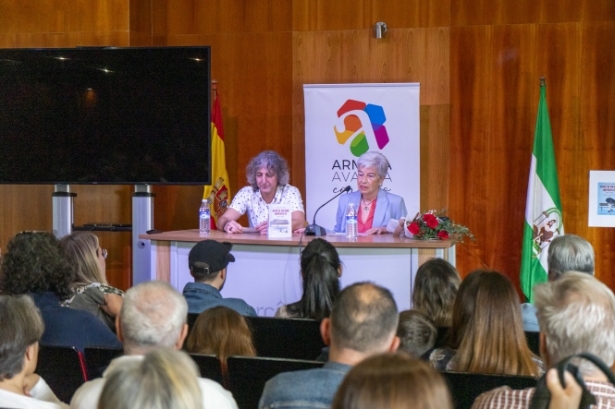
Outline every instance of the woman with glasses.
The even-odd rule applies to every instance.
[[[59,241],[75,265],[76,271],[76,279],[72,284],[74,296],[64,301],[63,305],[71,308],[88,311],[103,321],[111,330],[115,331],[115,317],[119,314],[122,304],[123,291],[108,285],[106,278],[106,264],[107,250],[100,248],[98,237],[91,232],[79,231],[64,237]]]
[[[373,151],[369,151],[358,158],[357,165],[357,183],[358,191],[340,196],[338,203],[335,232],[346,232],[346,212],[349,203],[353,203],[357,214],[358,232],[367,235],[388,233],[387,224],[392,219],[399,221],[401,218],[405,218],[407,214],[406,206],[402,197],[388,192],[381,187],[389,169],[389,162],[383,154]]]

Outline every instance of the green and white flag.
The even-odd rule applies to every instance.
[[[531,164],[529,177],[522,250],[521,270],[520,275],[522,290],[530,302],[533,302],[533,288],[535,284],[547,281],[547,258],[548,248],[553,238],[564,233],[561,204],[551,128],[546,99],[546,87],[544,81],[541,81],[540,96]]]

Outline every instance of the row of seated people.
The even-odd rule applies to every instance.
[[[300,402],[310,401],[317,405],[330,403],[346,374],[352,367],[370,356],[395,350],[400,342],[396,336],[397,324],[397,310],[389,290],[367,283],[353,285],[344,290],[335,304],[330,318],[322,320],[323,336],[331,345],[329,360],[323,367],[296,372],[288,372],[276,376],[267,383],[261,398],[260,407],[275,407],[278,398],[285,402],[295,399]],[[125,355],[113,360],[101,379],[93,380],[80,387],[72,401],[73,407],[96,407],[99,397],[105,397],[105,387],[115,371],[136,365],[143,360],[143,356],[154,350],[161,348],[179,349],[188,330],[185,323],[186,301],[166,283],[150,282],[135,287],[128,292],[119,319],[119,333],[124,345]],[[29,297],[18,297],[2,296],[2,324],[22,332],[35,331],[29,338],[39,339],[42,332],[42,321]],[[216,383],[205,379],[198,379],[204,407],[236,407],[233,397]],[[32,375],[33,369],[32,359],[36,354],[36,342],[27,346],[22,370],[27,371],[22,375]],[[589,276],[572,273],[559,281],[566,287],[570,287],[570,281],[579,280],[591,285],[599,282]],[[611,313],[609,318],[614,318],[615,304],[611,299]],[[599,290],[594,296],[614,296],[609,292],[601,295]],[[246,377],[259,377],[255,374],[243,371]],[[38,383],[30,392],[41,388]],[[412,366],[420,367],[419,363],[412,361]],[[242,409],[254,406],[241,405]],[[19,379],[14,373],[11,378]],[[29,315],[35,318],[23,319]],[[23,341],[29,337],[20,337]],[[605,300],[596,300],[601,303]]]
[[[497,334],[491,338],[497,339],[498,336],[501,337],[503,333],[505,337],[510,334],[510,329],[516,330],[519,326],[513,324],[515,323],[515,311],[517,311],[516,315],[518,315],[519,308],[517,304],[514,309],[508,308],[508,310],[513,311],[512,315],[508,316],[509,319],[507,320],[505,315],[503,315],[504,319],[497,315],[502,308],[498,309],[497,305],[493,308],[489,308],[489,306],[483,302],[479,302],[476,300],[481,299],[481,293],[482,295],[482,299],[486,298],[487,302],[489,298],[488,296],[490,291],[484,291],[485,288],[489,289],[498,288],[502,291],[504,291],[500,294],[504,294],[508,291],[506,288],[508,283],[508,287],[512,287],[509,281],[505,280],[502,280],[502,276],[495,273],[481,272],[471,273],[470,275],[459,288],[459,295],[458,299],[463,300],[462,294],[464,294],[464,285],[467,281],[468,285],[466,287],[468,290],[465,292],[473,296],[467,299],[471,300],[474,299],[473,303],[459,302],[459,308],[453,308],[453,311],[460,311],[468,305],[473,305],[480,304],[482,308],[473,308],[473,312],[470,315],[474,321],[481,322],[481,320],[476,318],[472,314],[476,315],[481,312],[488,311],[490,315],[495,315],[497,319],[494,320],[492,316],[490,324],[495,324],[499,325],[499,323],[504,322],[509,323],[508,327],[501,331],[494,327],[489,330],[484,332],[487,336],[491,336],[491,334]],[[14,249],[19,246],[11,246],[12,242],[9,246],[9,251],[3,260],[2,292],[10,292],[11,289],[20,288],[15,277],[10,274],[11,270],[10,268],[4,268],[8,265],[10,267],[10,261],[14,262],[18,261],[16,256],[14,258],[15,253]],[[449,348],[449,351],[439,351],[437,350],[430,354],[430,358],[435,357],[440,357],[444,356],[444,359],[431,359],[432,363],[439,364],[445,362],[446,364],[445,369],[465,370],[460,366],[455,367],[448,364],[458,365],[456,363],[460,361],[460,357],[464,354],[459,353],[462,351],[461,345],[457,345],[457,348]],[[54,287],[54,283],[51,279],[54,275],[58,273],[57,268],[53,268],[54,266],[47,270],[41,268],[42,272],[41,276],[45,276],[46,271],[52,272],[48,276],[48,281],[42,280],[34,274],[26,275],[24,276],[26,284],[21,287],[22,291],[25,287],[26,290],[21,292],[31,292],[37,293],[36,289],[35,287],[35,291],[27,291],[27,285],[33,283],[37,284],[42,287],[46,285],[46,290],[58,290]],[[517,340],[521,339],[520,338],[517,333],[521,331],[516,331],[511,338],[513,338],[516,343],[515,348],[513,348],[513,352],[503,354],[508,356],[508,358],[512,357],[514,359],[516,354],[517,357],[524,355],[527,357],[528,347],[527,349],[527,344],[523,345],[523,343]],[[40,238],[45,239],[51,235],[39,234],[23,234],[16,236],[16,240],[18,237],[31,239],[36,238]],[[506,361],[507,357],[498,356],[497,353],[493,354],[483,354],[491,358],[487,359],[483,359],[483,361],[494,360],[501,360]],[[517,369],[527,370],[529,366],[531,371],[532,364],[527,365],[523,366],[524,364],[517,365]],[[304,301],[305,296],[295,305],[298,307],[304,307],[306,303]],[[535,366],[541,362],[535,357],[531,356],[531,352],[529,355]],[[462,328],[462,325],[455,325],[455,321],[453,319],[452,333],[454,333],[456,328]],[[339,266],[333,270],[338,278],[341,273],[341,269]],[[36,250],[40,250],[40,247],[31,249],[25,246],[25,250],[32,250],[34,255],[38,255]],[[226,264],[228,264],[229,258],[232,257],[227,248],[225,257],[227,258]],[[466,336],[462,338],[463,342],[473,337],[466,334]],[[420,271],[417,275],[417,290],[420,286],[419,281]],[[304,271],[302,271],[304,273],[304,283],[310,281],[309,276],[306,280],[306,275]],[[478,372],[495,372],[491,370],[485,370],[479,369]],[[514,305],[514,303],[504,303],[504,306]],[[491,297],[498,299],[505,299],[508,297]],[[506,362],[503,363],[504,371],[507,371],[506,366]],[[323,240],[318,240],[324,244],[330,244]],[[491,285],[484,284],[489,281],[491,276]],[[483,292],[479,291],[481,287],[480,283],[482,283]],[[302,256],[302,270],[303,270],[303,254]],[[47,240],[49,243],[54,244],[51,240]],[[55,286],[64,289],[66,287],[59,286]],[[57,330],[56,326],[53,326],[53,330]],[[96,251],[102,252],[97,247]],[[323,259],[320,255],[317,258]],[[33,279],[32,276],[34,276],[38,279]],[[297,308],[298,311],[301,311],[301,308]],[[515,370],[514,365],[511,371]],[[60,298],[58,294],[53,294]],[[474,345],[476,343],[470,343],[470,345]],[[508,351],[508,348],[504,348],[504,350]],[[536,372],[540,373],[540,368]],[[416,291],[414,297],[416,300]],[[45,312],[43,312],[43,316],[45,317]],[[470,285],[473,281],[474,285]],[[495,354],[495,358],[491,357]],[[529,361],[525,360],[525,364]],[[481,277],[483,278],[474,278],[475,277]],[[463,316],[463,313],[458,315]],[[445,352],[448,352],[448,357]],[[455,302],[454,306],[458,304]],[[316,254],[320,254],[317,251]],[[418,307],[419,303],[416,303]],[[506,311],[506,308],[502,309]],[[47,319],[45,319],[45,320],[47,324]],[[516,321],[520,321],[518,318]],[[98,340],[99,343],[102,340]],[[454,344],[450,345],[454,347]],[[533,375],[537,375],[534,372]],[[489,342],[486,343],[488,346]],[[514,288],[512,292],[514,293]],[[73,327],[73,332],[75,332]],[[46,342],[43,340],[44,344]],[[43,311],[43,308],[40,309]],[[306,247],[306,251],[308,250]],[[334,297],[330,297],[333,299]],[[52,344],[55,342],[51,342]],[[517,303],[518,305],[518,298]],[[467,322],[467,316],[466,319]]]

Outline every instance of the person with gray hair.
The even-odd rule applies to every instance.
[[[71,401],[71,408],[83,409],[96,407],[108,377],[115,369],[126,364],[143,361],[143,355],[162,348],[173,349],[177,350],[181,349],[188,332],[187,319],[187,303],[183,296],[167,283],[159,281],[151,281],[136,285],[126,292],[120,313],[116,321],[117,336],[124,345],[124,355],[113,360],[101,378],[95,379],[85,383],[76,392]],[[198,378],[198,382],[202,393],[202,404],[204,409],[220,408],[225,409],[236,409],[237,405],[231,394],[218,383],[208,379]]]
[[[269,204],[281,204],[290,205],[292,212],[292,231],[303,228],[306,224],[304,206],[300,191],[295,187],[289,184],[289,171],[287,161],[275,151],[263,151],[250,160],[246,168],[246,174],[249,185],[238,191],[228,208],[218,221],[218,229],[232,234],[238,234],[243,233],[244,229],[237,221],[244,213],[248,213],[249,228],[254,228],[262,234],[267,234],[268,228]]]
[[[330,317],[324,319],[321,323],[321,334],[326,345],[330,345],[329,360],[322,368],[281,373],[272,378],[266,384],[259,405],[259,409],[283,407],[289,409],[330,407],[337,389],[350,368],[370,356],[380,353],[396,351],[399,345],[399,339],[396,335],[398,320],[398,312],[396,304],[390,291],[372,283],[362,282],[347,286],[339,295],[334,303]]]
[[[537,285],[534,290],[536,307],[541,330],[541,356],[546,366],[553,366],[568,356],[582,352],[592,353],[604,361],[608,367],[612,367],[615,361],[615,296],[609,288],[591,275],[579,272],[568,272],[556,280]],[[473,405],[473,409],[526,409],[536,389],[513,390],[505,386],[486,393],[478,397]],[[588,361],[575,362],[578,367],[588,389],[597,397],[597,404],[591,407],[599,409],[615,407],[615,386],[607,382],[601,371]]]
[[[35,373],[38,358],[39,342],[44,331],[44,324],[39,311],[30,297],[26,295],[14,296],[0,294],[0,407],[31,408],[36,409],[40,408],[53,409],[69,407],[57,398],[43,379]]]
[[[549,245],[547,261],[548,265],[548,281],[556,280],[568,271],[576,271],[594,275],[594,258],[595,258],[593,246],[585,239],[579,236],[572,234],[566,234],[555,237]],[[524,330],[530,332],[539,332],[538,320],[536,316],[536,309],[532,304],[526,303],[521,305]]]
[[[357,191],[347,194],[341,195],[338,201],[338,207],[334,232],[346,232],[346,215],[348,204],[353,203],[357,213],[358,233],[373,234],[394,233],[386,228],[391,219],[398,221],[407,216],[407,212],[404,199],[400,196],[388,192],[381,187],[387,176],[390,166],[386,157],[381,152],[369,151],[359,157],[356,164],[357,168]]]
[[[184,352],[167,349],[158,349],[147,354],[142,360],[130,362],[116,368],[110,373],[101,394],[98,409],[202,409],[202,395],[198,381],[199,371],[193,360]]]

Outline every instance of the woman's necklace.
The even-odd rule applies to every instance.
[[[375,198],[368,202],[365,202],[365,200],[361,199],[364,209],[364,211],[368,211],[371,204],[372,203],[377,199]]]

